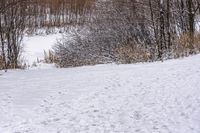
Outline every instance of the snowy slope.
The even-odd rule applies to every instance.
[[[200,55],[183,59],[167,61],[163,63],[161,62],[145,64],[127,65],[102,65],[64,69],[27,70],[25,71],[10,71],[0,76],[0,133],[200,133]]]

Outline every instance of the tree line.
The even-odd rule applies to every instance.
[[[42,29],[47,33],[55,28],[65,28],[68,35],[68,31],[72,30],[71,35],[74,40],[69,40],[67,35],[55,45],[53,53],[55,57],[55,62],[62,67],[75,66],[91,64],[114,62],[123,63],[128,63],[148,61],[153,61],[179,57],[197,53],[200,51],[199,27],[200,13],[200,4],[199,0],[145,0],[141,1],[135,0],[1,0],[0,7],[0,62],[2,68],[15,68],[19,67],[20,61],[19,59],[22,48],[21,40],[25,34],[34,34],[38,29]]]
[[[57,43],[54,49],[57,60],[56,62],[62,67],[66,67],[75,66],[114,62],[121,63],[128,63],[152,61],[162,60],[184,56],[197,53],[200,51],[200,37],[198,29],[199,29],[200,2],[197,0],[145,0],[141,1],[135,0],[96,0],[96,4],[95,8],[92,12],[91,19],[93,21],[89,21],[82,26],[75,30],[72,35],[75,40],[70,41],[65,38]],[[81,29],[88,29],[89,33],[86,33]]]

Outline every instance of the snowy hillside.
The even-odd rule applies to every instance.
[[[50,69],[40,70],[10,71],[0,76],[0,133],[200,133],[200,55],[183,59],[167,61],[163,63],[161,62],[145,64],[127,65],[101,65],[85,67],[64,69]]]

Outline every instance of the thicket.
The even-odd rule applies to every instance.
[[[163,60],[171,58],[176,58],[193,54],[199,53],[200,49],[199,29],[200,11],[200,4],[199,0],[145,0],[141,1],[135,0],[1,0],[0,5],[0,68],[6,69],[9,68],[17,68],[21,67],[20,58],[20,54],[22,51],[22,46],[21,42],[25,34],[33,34],[40,30],[44,31],[48,34],[55,31],[55,28],[64,29],[63,33],[67,35],[63,37],[63,39],[58,41],[51,52],[45,56],[46,62],[53,62],[57,63],[60,67],[66,67],[104,63],[116,62],[119,63],[130,63]]]
[[[198,0],[145,0],[141,1],[133,0],[104,0],[106,1],[97,0],[95,7],[91,14],[91,19],[82,26],[76,27],[76,31],[71,34],[75,39],[71,42],[66,35],[62,41],[61,39],[54,48],[55,55],[57,59],[56,63],[63,67],[86,65],[114,62],[121,63],[129,63],[153,61],[162,60],[180,57],[198,53],[200,50],[199,33],[198,29],[199,25],[200,4]],[[87,34],[83,34],[83,32],[88,30]]]

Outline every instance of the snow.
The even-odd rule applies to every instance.
[[[3,73],[0,77],[0,133],[199,133],[200,131],[200,55],[196,55],[188,58],[162,62],[128,65],[113,65],[115,64],[106,65],[88,66],[75,68],[61,69],[54,68],[48,69],[38,69],[10,71],[7,73]]]
[[[52,49],[52,47],[57,41],[58,40],[62,37],[62,34],[58,33],[57,34],[43,35],[45,36],[40,35],[36,36],[25,36],[23,41],[24,47],[24,51],[22,55],[22,56],[26,58],[24,60],[27,64],[32,65],[34,61],[35,62],[38,60],[36,59],[43,60],[44,58],[44,50],[48,52],[48,51]]]
[[[52,69],[56,68],[56,64],[52,63],[53,64],[49,64],[41,62],[40,63],[36,63],[36,65],[34,68],[33,66],[26,69],[31,70],[44,69]]]

